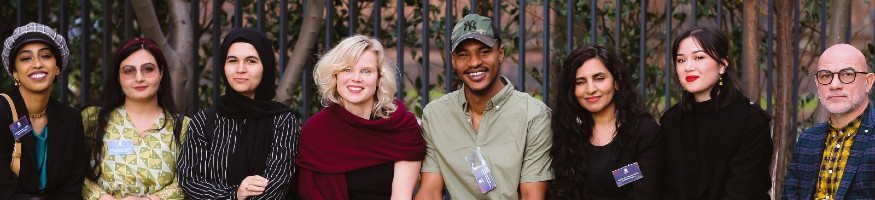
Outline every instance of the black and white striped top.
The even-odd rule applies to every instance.
[[[237,135],[247,120],[228,118],[218,114],[214,117],[208,117],[216,120],[214,133],[206,135],[204,129],[206,117],[204,111],[199,111],[192,119],[178,162],[178,181],[185,194],[187,199],[235,199],[239,183],[232,185],[227,184],[227,169],[230,161],[228,159],[233,152],[237,141]],[[298,154],[298,148],[299,124],[296,116],[290,112],[285,112],[274,117],[275,130],[274,141],[271,145],[271,151],[267,158],[266,168],[263,177],[269,180],[268,185],[263,194],[248,199],[285,199],[287,195],[292,176],[295,172],[295,160]]]

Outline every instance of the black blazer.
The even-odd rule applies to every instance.
[[[612,176],[610,178],[598,177],[589,177],[587,181],[596,181],[588,183],[588,185],[608,185],[615,189],[611,191],[601,191],[605,196],[597,198],[592,196],[585,197],[589,199],[657,199],[661,194],[662,187],[664,152],[661,137],[658,133],[659,127],[654,120],[647,116],[636,116],[637,123],[630,126],[620,128],[620,130],[628,134],[626,139],[621,139],[616,141],[612,141],[608,148],[610,148],[609,155],[610,159],[607,162],[607,166],[612,170],[620,168],[635,162],[638,162],[643,178],[618,188]]]
[[[49,99],[46,114],[49,135],[47,139],[47,156],[46,165],[47,181],[43,193],[38,193],[39,181],[36,159],[35,138],[31,133],[21,137],[22,147],[22,153],[20,169],[20,176],[16,177],[10,168],[11,157],[14,141],[8,126],[13,122],[9,105],[5,98],[0,97],[0,125],[4,125],[0,130],[0,199],[27,199],[33,196],[42,196],[51,199],[82,199],[81,193],[84,181],[84,173],[86,169],[87,159],[84,143],[84,132],[81,114],[76,110],[54,99]],[[15,103],[19,118],[28,114],[25,104],[18,90],[15,89],[7,93]]]
[[[746,97],[739,96],[722,98],[731,101],[730,105],[717,109],[716,102],[708,101],[694,105],[694,111],[685,111],[677,105],[665,112],[661,120],[661,132],[666,146],[665,184],[664,199],[680,200],[691,199],[771,199],[768,193],[771,187],[770,169],[771,153],[773,148],[769,125],[770,117],[761,108],[751,103]]]

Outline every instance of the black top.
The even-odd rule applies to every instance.
[[[694,103],[692,111],[685,111],[677,105],[668,110],[661,119],[661,130],[666,146],[665,199],[770,199],[768,192],[771,186],[769,166],[773,147],[769,127],[770,116],[743,96],[727,98],[733,102],[722,108],[718,108],[717,96],[709,101]]]
[[[637,122],[624,127],[620,127],[619,131],[623,131],[628,134],[624,140],[618,137],[607,145],[600,147],[587,143],[586,162],[587,162],[585,199],[655,199],[659,197],[662,189],[660,185],[662,181],[663,161],[663,145],[658,131],[659,127],[654,120],[647,116],[637,116]],[[612,171],[633,163],[638,162],[643,178],[618,188],[613,176]]]
[[[609,183],[613,181],[611,170],[608,166],[610,155],[610,144],[603,146],[597,146],[587,143],[586,148],[586,153],[587,157],[586,161],[588,167],[586,171],[587,182],[592,183]],[[586,192],[588,197],[605,197],[606,195],[610,195],[611,191],[617,189],[616,185],[608,184],[587,184]]]
[[[387,200],[391,198],[391,187],[394,176],[394,162],[391,162],[383,164],[369,167],[346,173],[347,183],[350,200]]]
[[[0,199],[28,199],[32,196],[44,196],[50,199],[82,199],[81,193],[84,182],[84,175],[87,165],[87,159],[85,149],[84,129],[82,123],[82,118],[78,111],[54,99],[48,101],[46,112],[48,130],[52,134],[46,139],[47,147],[46,174],[47,181],[43,194],[38,192],[40,172],[37,168],[35,140],[33,134],[27,134],[20,139],[22,144],[22,153],[20,162],[20,176],[16,177],[10,169],[11,156],[14,140],[8,127],[12,122],[11,112],[5,98],[0,97],[0,122],[3,126],[0,130]],[[28,115],[25,103],[17,89],[13,89],[9,94],[15,104],[19,117]]]

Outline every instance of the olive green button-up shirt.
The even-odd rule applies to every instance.
[[[514,90],[513,85],[503,76],[499,79],[506,83],[505,87],[489,101],[481,120],[479,131],[475,130],[467,110],[467,101],[463,90],[457,90],[429,103],[424,111],[423,118],[424,137],[427,142],[426,156],[422,164],[422,172],[440,174],[453,199],[520,199],[518,188],[520,183],[550,180],[554,177],[550,166],[551,160],[549,153],[552,143],[552,134],[550,126],[550,109],[542,102],[525,93]],[[471,169],[464,158],[474,152],[478,146],[498,186],[485,194],[481,193]]]

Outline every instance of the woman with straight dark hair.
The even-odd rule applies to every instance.
[[[84,174],[87,166],[82,118],[77,110],[51,97],[54,83],[67,66],[70,54],[64,38],[49,27],[38,23],[30,23],[15,29],[12,35],[5,40],[2,53],[2,62],[8,76],[6,80],[11,80],[15,86],[4,93],[0,100],[0,138],[0,199],[81,199]]]
[[[201,111],[194,115],[180,155],[178,171],[180,185],[183,189],[187,199],[286,199],[292,175],[295,174],[295,160],[297,156],[297,145],[299,129],[297,118],[287,106],[272,100],[276,94],[276,79],[277,67],[271,42],[264,33],[250,28],[233,29],[225,38],[221,47],[214,56],[224,59],[223,63],[225,94],[215,102],[213,108]]]
[[[176,168],[184,124],[188,123],[189,119],[176,114],[171,87],[170,76],[167,63],[159,47],[151,40],[139,37],[128,40],[117,50],[111,72],[104,81],[100,105],[89,107],[82,111],[87,141],[86,145],[91,162],[88,169],[83,194],[85,199],[119,199],[123,198],[172,199],[183,199],[182,192],[177,183]]]
[[[736,70],[729,62],[729,42],[722,33],[709,28],[695,27],[681,33],[672,43],[672,54],[675,59],[674,65],[683,93],[680,102],[665,112],[660,120],[661,127],[660,133],[666,146],[665,187],[665,199],[770,199],[768,192],[771,186],[769,166],[773,146],[769,126],[770,116],[743,95],[736,74]]]
[[[598,45],[589,45],[577,49],[567,56],[561,69],[560,77],[557,81],[558,89],[551,126],[553,131],[553,144],[550,152],[553,159],[552,166],[556,178],[550,184],[550,199],[653,199],[660,197],[663,167],[663,144],[657,131],[659,127],[651,116],[645,111],[635,90],[629,83],[629,79],[624,71],[625,67],[618,56],[604,46]],[[634,172],[623,176],[630,180],[619,183],[615,180],[615,172],[626,172],[630,170]]]

